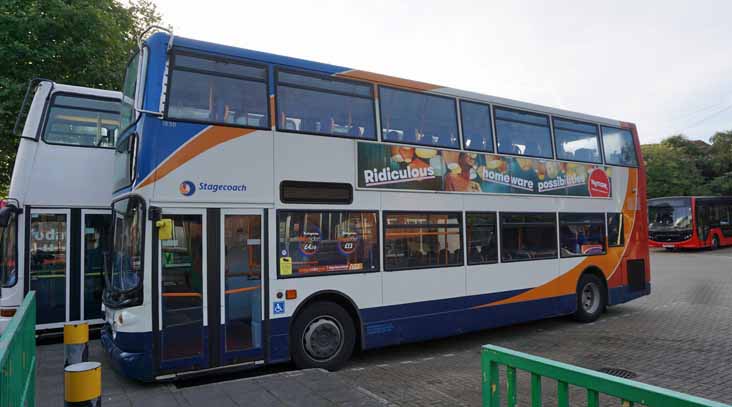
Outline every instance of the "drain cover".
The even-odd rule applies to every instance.
[[[614,376],[627,379],[631,379],[637,377],[638,375],[631,371],[623,369],[615,368],[603,368],[598,370],[600,372]]]

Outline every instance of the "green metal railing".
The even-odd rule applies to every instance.
[[[499,407],[501,403],[501,392],[499,374],[499,365],[505,366],[505,377],[507,405],[513,407],[517,406],[517,368],[530,373],[530,398],[532,407],[542,406],[542,377],[555,380],[557,387],[557,403],[559,407],[570,406],[569,387],[571,385],[584,389],[586,393],[586,406],[591,407],[600,407],[600,393],[617,399],[621,407],[632,407],[635,403],[652,407],[730,407],[724,404],[650,385],[609,375],[492,345],[484,345],[482,349],[482,387],[483,407]],[[522,405],[527,403],[522,401]]]
[[[35,340],[36,310],[35,292],[31,291],[27,295],[22,304],[0,338],[0,367],[2,371],[0,378],[0,407],[35,406],[36,345]]]

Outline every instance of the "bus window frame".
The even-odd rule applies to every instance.
[[[135,82],[135,95],[131,105],[132,109],[133,118],[125,128],[120,128],[118,132],[118,139],[130,129],[136,126],[141,116],[139,107],[138,106],[138,99],[141,106],[144,102],[145,92],[147,77],[147,71],[150,56],[149,47],[145,44],[128,58],[128,60],[125,66],[125,75],[126,73],[127,67],[134,58],[139,55],[142,57],[138,59],[138,73]],[[119,92],[122,93],[120,102],[121,106],[125,104],[124,88]],[[121,116],[122,110],[120,107],[120,127],[122,124]],[[124,86],[124,77],[122,85]]]
[[[607,249],[614,247],[625,247],[626,243],[625,238],[625,224],[624,215],[622,211],[620,212],[606,212],[606,220],[605,225],[607,245]],[[620,240],[620,244],[615,244],[611,242],[609,234],[609,222],[610,216],[615,216],[616,214],[619,218],[620,228],[619,232]]]
[[[274,129],[278,132],[321,136],[338,138],[350,140],[362,141],[379,142],[381,138],[381,130],[379,127],[380,114],[375,106],[376,92],[374,83],[346,78],[326,75],[315,72],[292,68],[279,66],[275,66],[273,79],[274,89],[274,102],[275,108]],[[370,98],[354,95],[348,95],[344,93],[313,88],[307,86],[293,85],[284,83],[283,86],[288,87],[338,95],[360,98],[370,100],[373,107],[373,118],[374,134],[372,138],[363,137],[362,138],[336,134],[317,132],[313,132],[280,128],[278,121],[280,113],[280,105],[278,96],[279,80],[279,72],[283,72],[320,79],[326,78],[326,79],[338,82],[352,83],[362,85],[366,85],[370,88],[371,96]]]
[[[240,58],[232,57],[223,57],[208,53],[173,47],[169,52],[169,56],[166,75],[168,79],[165,85],[165,97],[162,120],[173,122],[177,122],[201,124],[215,126],[242,128],[261,130],[270,130],[271,117],[270,98],[271,92],[269,79],[271,70],[269,65]],[[209,121],[186,118],[169,117],[169,109],[171,102],[171,92],[174,81],[175,62],[177,55],[181,55],[194,58],[205,59],[216,62],[255,67],[264,69],[266,78],[262,80],[254,78],[212,71],[184,67],[177,70],[181,71],[216,77],[255,82],[264,83],[265,87],[265,109],[266,115],[264,119],[265,126],[254,126],[232,123]]]
[[[9,289],[17,286],[19,279],[21,270],[18,269],[19,259],[18,243],[19,243],[18,239],[20,236],[19,231],[19,227],[18,223],[20,216],[24,214],[24,211],[14,210],[11,216],[14,220],[15,224],[15,242],[13,252],[14,250],[15,268],[15,282],[11,285],[5,285],[5,275],[3,274],[1,283],[0,288],[5,289]],[[28,209],[27,212],[31,212]],[[1,243],[5,244],[4,241]],[[10,225],[10,222],[7,223]],[[7,225],[4,227],[7,228]]]
[[[60,91],[56,92],[52,92],[44,108],[43,125],[39,126],[37,139],[42,140],[45,144],[72,147],[86,148],[103,149],[111,150],[116,149],[117,140],[114,140],[114,145],[108,147],[84,145],[80,145],[52,142],[48,141],[46,137],[46,131],[50,117],[50,111],[55,105],[55,101],[58,96],[69,96],[82,99],[89,99],[103,101],[115,102],[121,104],[121,100],[109,97],[75,93],[67,91]],[[61,108],[74,109],[91,112],[113,113],[119,116],[122,109],[114,111],[99,109],[94,109],[60,105]],[[116,137],[120,136],[122,132],[118,128]]]
[[[603,125],[597,122],[585,121],[573,118],[566,117],[558,115],[550,115],[549,114],[552,128],[552,136],[554,147],[556,160],[582,163],[596,165],[606,165],[604,154],[604,146],[600,127]],[[553,120],[556,119],[587,125],[592,125],[597,129],[596,138],[598,142],[598,148],[599,162],[587,161],[572,159],[559,158],[556,136],[556,128]],[[589,135],[589,133],[579,132],[575,130],[565,129],[560,127],[561,130],[572,131]]]
[[[499,242],[499,255],[500,263],[514,263],[553,260],[561,260],[559,230],[559,212],[525,211],[498,211],[498,224],[500,229]],[[555,256],[551,257],[520,259],[503,259],[503,252],[504,248],[503,239],[505,235],[503,231],[504,224],[502,216],[505,215],[553,215],[553,221],[554,231],[553,235],[555,239]],[[522,223],[522,225],[528,225],[537,224],[537,223]],[[544,223],[538,223],[540,225],[544,225]]]
[[[136,287],[123,291],[116,291],[115,294],[121,299],[113,304],[108,304],[105,300],[109,297],[105,294],[108,290],[109,284],[109,278],[112,271],[110,262],[114,262],[113,257],[108,261],[105,260],[104,271],[104,283],[105,287],[102,296],[102,303],[105,307],[116,308],[127,308],[141,305],[144,303],[145,271],[145,262],[147,238],[147,227],[149,211],[148,203],[141,195],[135,194],[130,194],[117,199],[113,200],[110,206],[112,219],[110,232],[111,236],[110,247],[110,258],[114,256],[115,211],[114,204],[125,199],[132,200],[137,200],[143,204],[141,206],[142,210],[141,217],[143,224],[140,240],[141,253],[140,258],[140,278]],[[156,228],[153,225],[153,232],[150,236],[155,244]],[[154,250],[151,249],[151,256],[158,252],[157,245],[153,244]],[[155,268],[150,271],[153,276],[157,275],[158,270]],[[156,267],[157,262],[154,258],[152,261],[153,267]],[[153,288],[157,285],[154,282]],[[152,297],[156,296],[153,292]]]
[[[424,148],[440,150],[451,150],[464,151],[463,146],[462,128],[460,120],[460,115],[459,98],[429,91],[422,91],[390,85],[377,84],[378,106],[379,127],[378,132],[381,135],[378,140],[379,142],[414,146],[420,148]],[[383,110],[382,105],[381,88],[386,88],[406,92],[437,97],[452,100],[455,108],[455,118],[458,142],[456,146],[445,146],[425,144],[414,143],[396,140],[385,140],[383,129],[384,125],[382,112]]]
[[[600,132],[600,136],[602,140],[601,146],[602,148],[602,157],[604,162],[606,166],[611,166],[629,168],[634,168],[639,169],[641,165],[639,157],[639,151],[638,146],[636,143],[636,133],[632,129],[628,128],[624,128],[616,126],[603,124],[599,124]],[[622,164],[610,163],[606,160],[605,153],[604,136],[603,127],[624,131],[628,131],[631,135],[633,143],[633,148],[636,165],[626,165]]]
[[[465,248],[466,260],[465,265],[470,266],[491,265],[500,263],[500,237],[499,214],[497,211],[469,211],[464,211],[465,218],[464,222],[465,226],[464,232],[465,240]],[[477,262],[471,263],[469,251],[470,249],[470,239],[468,229],[468,215],[485,215],[490,214],[494,215],[495,219],[494,228],[495,226],[495,242],[496,256],[495,260]]]
[[[383,210],[381,218],[382,224],[381,233],[383,234],[381,251],[384,265],[384,272],[393,272],[406,271],[423,270],[462,267],[466,267],[465,250],[465,245],[466,239],[464,229],[465,211],[461,210],[457,211],[450,211],[438,210],[434,211],[428,210]],[[459,257],[461,263],[450,265],[436,265],[409,267],[388,268],[386,264],[385,246],[387,229],[386,217],[391,214],[424,214],[429,215],[438,214],[455,215],[459,222],[457,225],[446,224],[442,225],[438,224],[416,224],[412,225],[406,224],[401,224],[393,228],[397,229],[404,228],[435,227],[433,226],[448,228],[453,227],[458,227],[460,237],[461,253]]]
[[[492,110],[491,108],[493,122],[495,145],[494,155],[504,155],[516,157],[524,157],[544,160],[565,161],[570,161],[557,158],[554,133],[552,119],[552,115],[548,112],[544,112],[520,108],[506,105],[492,104]],[[498,131],[496,109],[500,109],[507,110],[519,113],[529,113],[529,114],[545,116],[547,119],[547,127],[549,131],[552,157],[548,157],[524,154],[505,153],[498,150],[498,146],[499,142],[498,137]],[[532,125],[538,127],[542,127],[541,125],[527,122],[501,118],[500,120],[529,125]]]
[[[559,256],[563,259],[583,257],[602,256],[607,255],[609,244],[608,246],[607,219],[604,212],[558,212],[558,220],[557,224],[559,235],[558,239],[559,247]],[[602,222],[590,222],[589,225],[602,225],[603,250],[601,253],[589,254],[570,254],[564,255],[562,252],[562,236],[561,232],[562,222],[562,215],[594,215],[602,218]],[[587,224],[585,223],[569,223],[565,222],[564,225],[579,224]]]
[[[277,246],[277,256],[275,257],[276,265],[276,279],[281,280],[316,277],[321,276],[365,274],[378,273],[382,271],[381,262],[382,264],[381,235],[381,230],[382,226],[378,224],[380,221],[379,210],[365,209],[355,209],[351,208],[343,209],[329,209],[325,210],[316,208],[310,209],[297,209],[281,208],[276,210],[276,215],[275,219],[276,227],[276,238],[274,242]],[[300,213],[335,213],[339,212],[348,213],[366,213],[373,214],[376,222],[375,229],[376,251],[379,256],[375,269],[368,270],[364,269],[357,271],[342,271],[295,274],[282,276],[280,272],[280,259],[283,257],[279,251],[280,236],[279,231],[280,217],[283,212]]]
[[[488,154],[497,155],[497,144],[495,132],[496,132],[494,120],[493,105],[492,103],[463,98],[457,98],[458,114],[460,125],[459,129],[461,141],[460,149],[464,151],[475,152],[481,154]],[[487,107],[489,115],[491,135],[491,151],[487,151],[478,149],[470,148],[465,145],[465,138],[463,114],[463,107],[462,109],[463,102],[470,104],[481,105]]]

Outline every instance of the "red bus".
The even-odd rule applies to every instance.
[[[689,196],[685,197],[671,197],[657,198],[648,200],[649,226],[649,247],[662,247],[668,250],[691,248],[707,248],[716,249],[723,246],[732,245],[732,196],[724,197]]]

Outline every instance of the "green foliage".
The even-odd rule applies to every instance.
[[[4,195],[8,187],[19,139],[11,134],[28,81],[35,77],[47,78],[60,83],[108,89],[119,89],[123,80],[124,66],[131,53],[136,47],[136,38],[147,25],[160,23],[161,17],[151,0],[133,0],[123,4],[115,0],[1,0],[0,6],[0,59],[2,66],[0,73],[0,195]]]
[[[685,195],[732,195],[732,131],[716,133],[710,140],[711,144],[698,140],[689,140],[683,135],[675,135],[667,138],[658,144],[641,146],[646,166],[648,189],[648,198]]]

